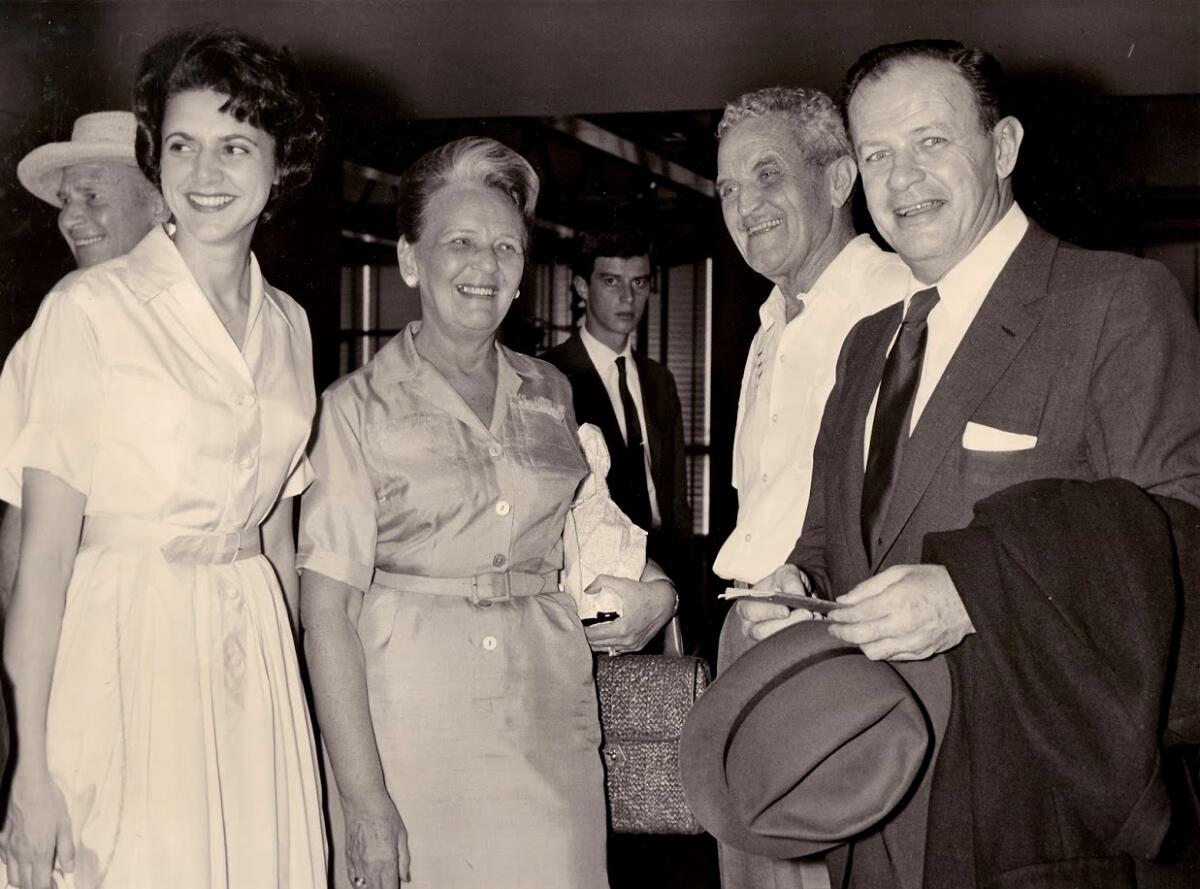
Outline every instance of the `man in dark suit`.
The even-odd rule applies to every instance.
[[[872,219],[913,273],[906,301],[860,321],[845,342],[817,444],[812,494],[804,529],[788,561],[763,582],[763,586],[836,598],[850,606],[831,613],[830,632],[875,659],[890,659],[919,694],[928,712],[938,747],[916,790],[883,825],[830,858],[834,886],[919,888],[926,883],[926,824],[931,780],[951,702],[945,654],[990,629],[976,624],[946,568],[921,562],[926,534],[966,527],[978,501],[1020,482],[1041,478],[1126,479],[1148,492],[1200,504],[1200,333],[1173,277],[1156,263],[1116,254],[1085,251],[1059,241],[1027,219],[1013,200],[1011,180],[1024,132],[1018,119],[1003,114],[1003,74],[992,56],[950,41],[919,41],[876,48],[859,59],[847,76],[843,107]],[[743,602],[735,613],[752,639],[760,639],[811,613]],[[1031,861],[1028,885],[1060,885],[1035,868],[1061,869],[1062,861]]]
[[[595,234],[585,234],[578,239],[572,284],[587,308],[582,329],[541,357],[558,367],[572,383],[574,407],[578,422],[595,424],[603,432],[612,462],[607,481],[612,498],[634,522],[648,531],[648,553],[678,582],[680,541],[692,535],[692,515],[687,495],[681,406],[674,379],[668,369],[632,349],[633,336],[642,318],[651,289],[651,245],[647,236],[634,228],[620,226]]]

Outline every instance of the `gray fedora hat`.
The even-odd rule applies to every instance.
[[[62,170],[69,166],[88,163],[117,162],[137,167],[135,152],[136,119],[129,111],[101,111],[82,115],[75,121],[70,142],[48,143],[33,150],[20,161],[17,168],[18,179],[25,188],[39,198],[57,207],[63,206],[58,197]]]
[[[831,637],[822,621],[811,621],[790,626],[747,651],[714,681],[690,712],[680,741],[680,774],[687,802],[701,825],[720,840],[745,851],[774,858],[793,858],[818,853],[840,844],[880,822],[902,801],[921,769],[932,744],[925,711],[901,676],[887,663],[870,661],[858,648]]]

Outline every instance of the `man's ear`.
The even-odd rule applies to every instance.
[[[856,162],[849,156],[843,155],[828,164],[825,171],[829,188],[831,205],[835,208],[842,208],[851,197],[858,174]]]
[[[398,240],[397,251],[398,265],[403,280],[408,287],[413,288],[418,287],[419,281],[414,246],[408,242],[406,238],[402,237]]]
[[[992,130],[996,168],[998,176],[1002,179],[1007,179],[1012,174],[1016,164],[1023,136],[1023,127],[1017,118],[1009,116],[999,120]]]
[[[586,303],[588,299],[588,283],[581,275],[575,275],[572,280],[573,285],[581,300]]]

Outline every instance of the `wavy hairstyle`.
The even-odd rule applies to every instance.
[[[133,108],[137,120],[136,153],[139,166],[151,183],[161,186],[162,123],[168,102],[174,95],[191,90],[212,90],[229,97],[220,110],[271,135],[275,141],[275,160],[278,179],[262,215],[265,220],[280,203],[293,196],[311,180],[326,135],[326,120],[321,104],[304,80],[289,53],[238,31],[202,27],[173,32],[160,39],[141,56],[135,80]]]
[[[805,158],[813,165],[823,166],[840,157],[853,155],[838,109],[832,98],[819,90],[797,87],[774,86],[748,92],[727,104],[717,129],[718,140],[743,120],[777,113],[787,121]]]
[[[419,240],[424,226],[424,213],[432,196],[443,187],[452,183],[476,184],[499,190],[514,202],[524,221],[526,245],[530,238],[535,206],[540,187],[538,176],[525,158],[496,140],[483,137],[465,137],[435,148],[418,158],[402,175],[398,188],[397,226],[399,235],[413,245]]]
[[[920,39],[911,41],[881,45],[863,54],[848,71],[843,85],[841,106],[844,120],[849,129],[848,106],[855,92],[864,81],[881,77],[895,65],[923,59],[947,62],[962,76],[974,93],[981,123],[985,130],[991,130],[1008,112],[1008,91],[1006,77],[998,60],[985,50],[967,47],[958,41],[941,39]]]

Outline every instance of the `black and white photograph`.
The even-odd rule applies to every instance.
[[[1200,5],[1176,0],[2,0],[0,41],[0,889],[1197,889],[1200,877]]]

